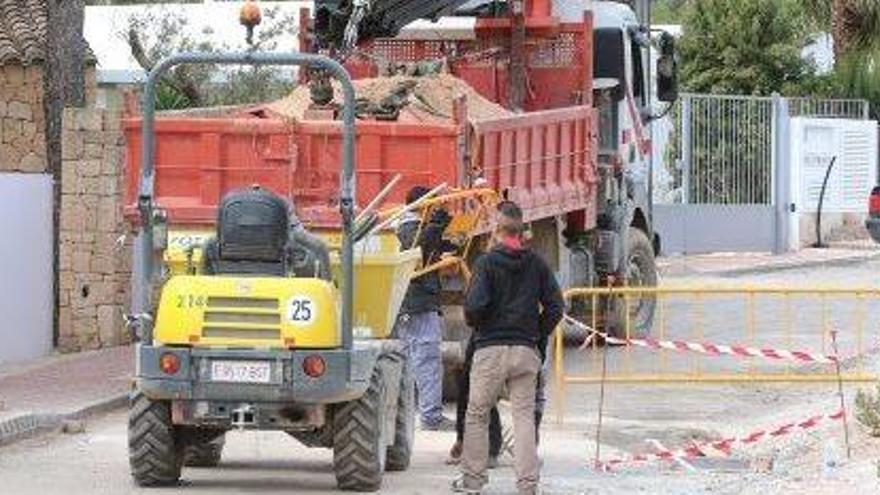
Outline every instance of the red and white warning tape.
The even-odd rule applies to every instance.
[[[834,356],[804,351],[769,348],[758,348],[746,346],[713,344],[674,340],[656,340],[649,337],[621,339],[593,329],[569,315],[565,315],[566,321],[594,335],[598,335],[608,343],[620,345],[630,345],[653,349],[665,349],[677,351],[689,351],[711,356],[718,356],[727,355],[741,357],[754,357],[778,360],[790,360],[802,362],[833,363],[838,359]]]
[[[673,450],[662,450],[658,452],[647,454],[640,454],[601,461],[597,467],[602,470],[608,470],[616,466],[623,464],[655,461],[662,460],[689,459],[705,457],[713,450],[719,452],[725,456],[729,456],[734,445],[747,446],[755,444],[767,439],[779,437],[802,431],[813,429],[823,422],[829,420],[841,420],[844,416],[843,409],[831,414],[814,416],[802,421],[783,424],[773,429],[767,429],[757,430],[741,437],[733,437],[720,440],[698,443],[694,443],[684,448]]]

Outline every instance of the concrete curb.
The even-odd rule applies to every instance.
[[[762,274],[815,267],[837,267],[853,265],[870,261],[880,259],[880,251],[871,254],[830,259],[826,260],[808,260],[785,263],[773,264],[772,263],[740,268],[701,271],[689,268],[680,269],[664,275],[668,277],[694,276],[737,277],[747,275]],[[665,270],[669,270],[673,265],[661,269],[661,273]]]
[[[83,419],[92,415],[108,412],[124,406],[128,401],[128,393],[122,393],[107,398],[95,401],[77,409],[64,413],[25,413],[6,419],[0,420],[0,446],[6,445],[16,441],[60,428],[64,421],[75,419]]]
[[[808,260],[776,265],[770,264],[761,266],[726,270],[711,273],[723,277],[735,277],[745,275],[759,274],[792,270],[816,267],[839,267],[853,265],[874,260],[880,258],[880,253],[874,253],[869,255],[846,257],[818,261]]]

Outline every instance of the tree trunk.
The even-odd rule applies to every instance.
[[[51,84],[53,91],[47,96],[62,102],[64,106],[83,106],[85,102],[85,68],[86,47],[83,35],[84,9],[84,0],[48,0],[48,27],[47,34],[48,72],[53,76]]]
[[[848,4],[849,0],[832,0],[831,13],[831,22],[834,54],[836,63],[842,60],[845,56],[852,44],[847,28]]]
[[[84,0],[47,0],[47,56],[44,66],[44,100],[47,170],[52,173],[54,181],[53,231],[56,241],[54,245],[54,292],[56,301],[53,317],[54,324],[53,341],[57,346],[59,333],[58,311],[59,289],[58,278],[60,209],[61,191],[62,141],[62,119],[63,109],[67,106],[83,106],[85,102],[85,65],[86,47],[83,36]]]

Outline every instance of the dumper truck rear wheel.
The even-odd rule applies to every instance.
[[[394,437],[393,444],[388,447],[387,452],[386,471],[406,471],[410,464],[415,432],[415,383],[410,362],[402,355],[395,355],[395,360],[399,361],[402,366],[396,412]]]
[[[197,439],[190,442],[185,446],[183,454],[184,460],[184,465],[188,467],[215,467],[220,463],[225,442],[225,432],[212,439],[206,441],[201,439]]]
[[[179,479],[183,462],[182,449],[171,418],[170,402],[164,401],[154,401],[136,391],[131,396],[128,430],[129,458],[132,477],[138,486],[157,486],[175,484]]]
[[[375,366],[369,387],[361,398],[344,404],[334,412],[333,420],[334,428],[333,448],[334,452],[333,468],[339,488],[344,490],[370,492],[380,490],[385,467],[387,448],[386,434],[387,390],[384,373],[378,362]]]

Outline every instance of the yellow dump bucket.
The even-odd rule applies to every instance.
[[[397,242],[389,242],[384,241],[355,246],[354,267],[355,284],[353,312],[355,338],[388,338],[392,332],[396,318],[409,284],[410,278],[421,261],[421,253],[419,249],[400,251]],[[333,277],[337,280],[341,279],[340,264],[337,252],[331,258]]]
[[[354,333],[357,338],[389,338],[412,275],[421,261],[420,250],[416,249],[401,252],[399,243],[393,232],[384,232],[361,241],[355,248],[354,266],[355,270],[354,319]],[[193,245],[198,246],[215,235],[211,228],[172,230],[169,234],[169,245],[164,255],[166,264],[171,275],[183,275],[187,273],[187,257],[186,248]],[[317,233],[332,246],[338,246],[340,235],[338,231],[318,231]],[[331,252],[332,274],[337,283],[341,280],[338,251]],[[201,249],[195,249],[192,254],[192,264],[198,273],[201,266]]]

